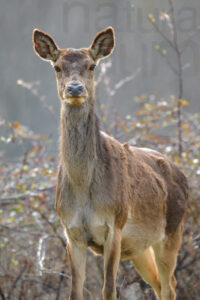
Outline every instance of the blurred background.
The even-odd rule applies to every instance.
[[[172,65],[176,64],[176,55],[169,45],[153,27],[148,18],[148,14],[154,14],[158,24],[165,34],[170,36],[170,28],[166,25],[166,21],[159,18],[160,12],[168,11],[168,1],[155,0],[141,1],[122,1],[118,0],[105,2],[99,1],[56,1],[38,0],[34,1],[28,0],[5,1],[1,0],[1,21],[0,32],[2,40],[0,58],[1,75],[0,86],[0,107],[1,117],[12,122],[19,121],[37,133],[57,136],[58,132],[59,102],[57,95],[55,77],[51,65],[40,60],[33,51],[32,44],[32,29],[37,28],[42,29],[52,35],[61,48],[73,47],[77,48],[89,46],[96,32],[110,25],[114,27],[116,34],[116,48],[111,58],[112,66],[109,71],[109,78],[112,86],[124,78],[132,75],[139,69],[141,70],[135,80],[131,80],[121,89],[116,93],[114,103],[120,114],[124,116],[130,112],[134,112],[136,105],[133,100],[136,96],[156,94],[160,97],[166,97],[177,92],[177,86],[176,77],[172,70],[167,66],[166,61],[155,49],[156,44],[167,51]],[[190,100],[189,110],[195,112],[200,110],[199,91],[198,87],[200,80],[200,36],[195,34],[188,42],[188,37],[200,27],[200,5],[198,0],[184,1],[175,0],[175,4],[178,38],[181,46],[185,48],[183,56],[184,78],[184,98]],[[40,105],[38,98],[28,90],[17,83],[19,79],[32,84],[38,91],[39,95],[45,98],[45,102],[56,111],[55,116],[57,123],[52,120],[51,114],[47,112],[45,108]],[[100,90],[101,100],[106,102],[107,96]]]
[[[1,38],[0,63],[0,229],[0,298],[5,299],[66,299],[69,290],[70,274],[65,252],[65,241],[60,224],[54,209],[55,181],[59,150],[59,100],[57,94],[55,75],[50,63],[40,60],[34,53],[32,45],[32,32],[35,27],[51,34],[60,48],[73,48],[88,47],[97,32],[110,25],[114,27],[116,34],[116,47],[112,55],[98,66],[96,72],[96,86],[97,110],[102,129],[115,137],[122,142],[128,141],[134,145],[151,147],[164,153],[182,168],[190,180],[191,194],[183,243],[176,272],[178,279],[178,299],[198,299],[200,291],[199,240],[199,223],[200,129],[199,113],[200,107],[200,4],[199,0],[111,0],[102,1],[92,0],[66,1],[38,0],[18,0],[12,1],[0,0],[0,34]],[[155,299],[151,288],[144,283],[134,270],[130,262],[120,264],[118,279],[118,299],[137,299],[130,295],[130,290],[142,299]],[[95,258],[89,253],[85,295],[85,299],[101,299],[100,294],[103,272],[101,258]]]

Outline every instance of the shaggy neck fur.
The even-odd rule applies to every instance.
[[[98,159],[102,157],[102,151],[100,135],[98,125],[98,121],[95,112],[94,106],[92,104],[89,108],[87,102],[85,107],[68,106],[63,103],[61,109],[61,162],[71,182],[77,185],[89,185],[91,181],[94,169]]]

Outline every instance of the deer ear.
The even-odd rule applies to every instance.
[[[114,48],[115,44],[115,35],[114,30],[112,27],[108,27],[96,34],[92,43],[89,49],[94,60],[96,61],[100,59],[104,58],[110,55],[112,52]]]
[[[34,49],[37,55],[41,57],[42,59],[46,60],[50,60],[54,62],[56,61],[59,55],[59,49],[53,39],[50,35],[40,30],[36,29],[34,29],[33,34],[33,43]]]

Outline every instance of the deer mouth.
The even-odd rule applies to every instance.
[[[77,106],[81,105],[85,102],[86,98],[87,97],[82,96],[78,96],[76,97],[67,97],[65,100],[66,103],[70,105]]]

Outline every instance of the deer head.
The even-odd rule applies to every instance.
[[[62,104],[70,108],[75,106],[84,107],[89,107],[93,99],[94,70],[99,61],[104,58],[109,56],[114,48],[115,40],[115,35],[112,27],[108,27],[96,34],[89,48],[73,49],[69,48],[65,49],[60,49],[56,44],[53,38],[48,34],[40,30],[36,29],[33,32],[33,39],[34,49],[37,55],[42,59],[51,62],[56,74],[58,94]]]

